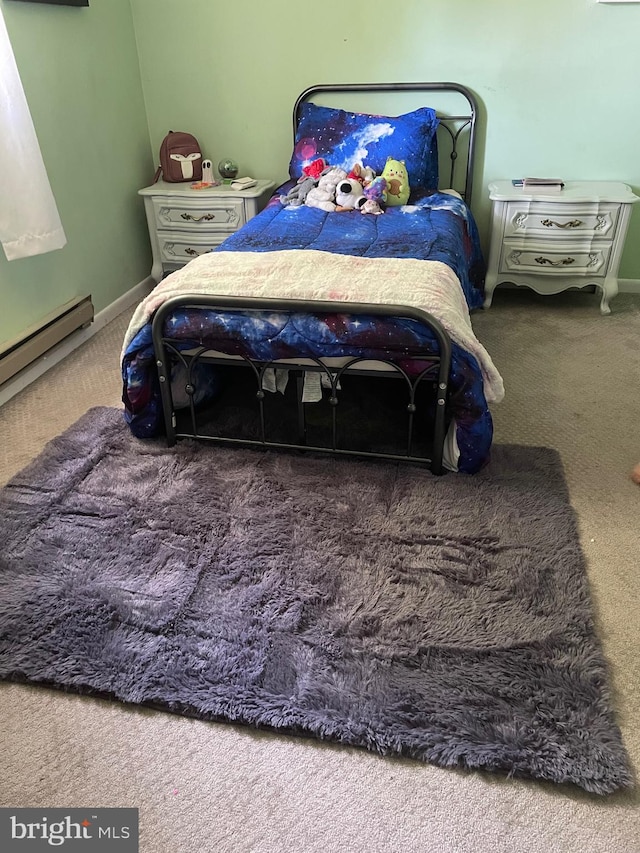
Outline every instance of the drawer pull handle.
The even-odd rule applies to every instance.
[[[164,243],[164,253],[176,257],[181,257],[178,251],[180,250],[176,251],[175,243]],[[184,253],[191,256],[197,256],[198,252],[192,247],[188,247],[184,249]]]
[[[555,227],[563,229],[568,228],[576,228],[580,227],[583,223],[581,220],[577,219],[570,220],[564,223],[560,223],[549,219],[544,219],[540,221],[542,225],[549,228]]]
[[[187,213],[182,213],[181,216],[184,220],[191,221],[195,222],[208,221],[215,219],[215,215],[211,213],[208,213],[198,217],[192,215]]]
[[[538,257],[534,259],[536,263],[542,265],[561,266],[565,266],[573,264],[575,262],[575,258],[569,257],[563,258],[559,260],[555,261],[545,257]]]

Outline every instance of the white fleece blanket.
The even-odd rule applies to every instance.
[[[482,372],[485,396],[488,402],[498,402],[504,395],[503,382],[488,353],[474,335],[463,291],[455,274],[445,263],[405,258],[366,258],[305,249],[267,252],[216,252],[203,254],[166,278],[137,306],[124,339],[123,352],[164,301],[175,296],[193,294],[262,297],[407,305],[425,310],[438,319],[454,341],[476,357]]]

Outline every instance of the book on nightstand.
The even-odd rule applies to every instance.
[[[548,178],[526,177],[522,179],[514,179],[512,183],[514,187],[519,187],[528,192],[538,192],[545,193],[560,192],[564,186],[564,182],[559,178]]]

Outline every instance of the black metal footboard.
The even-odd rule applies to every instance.
[[[197,295],[186,295],[169,299],[155,313],[152,325],[153,344],[168,445],[187,437],[217,442],[398,460],[428,464],[434,474],[444,473],[443,452],[447,428],[451,350],[451,339],[438,320],[426,311],[408,306]],[[389,357],[356,356],[336,367],[319,358],[304,356],[267,361],[213,351],[205,345],[184,352],[166,331],[167,319],[178,309],[201,309],[220,311],[261,311],[289,313],[338,314],[377,316],[414,320],[430,330],[437,343],[438,351],[411,352],[410,359],[427,366],[412,376]],[[392,379],[399,380],[402,389],[397,404],[405,430],[399,449],[374,449],[342,442],[346,434],[357,435],[365,425],[354,426],[354,409],[345,403],[346,385],[362,388],[366,382]],[[219,400],[209,407],[198,404],[198,369],[199,365],[210,365],[232,374],[234,379],[228,384],[234,394],[244,387],[243,402],[239,403],[236,427],[252,421],[253,427],[247,432],[228,424],[222,430],[211,411],[224,404]],[[328,415],[325,425],[315,425],[317,403],[304,403],[303,392],[306,376],[319,373],[324,386]],[[275,416],[268,409],[274,405],[264,383],[271,369],[284,372],[285,377],[294,376],[295,382],[286,383],[290,405],[283,403]],[[177,365],[181,368],[181,388],[187,403],[180,411],[175,404],[175,382],[171,375]],[[371,369],[373,361],[386,366],[384,370]],[[375,398],[372,403],[376,412],[379,407]],[[428,442],[423,441],[425,431],[429,434]],[[425,429],[425,416],[430,426]]]

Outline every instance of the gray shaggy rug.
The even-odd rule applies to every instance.
[[[558,454],[542,447],[496,446],[490,467],[475,477],[452,474],[439,478],[420,468],[386,463],[220,448],[186,441],[169,450],[161,442],[134,440],[116,409],[91,409],[0,493],[0,677],[140,703],[207,720],[228,720],[365,747],[386,755],[403,755],[448,767],[477,768],[577,785],[601,795],[632,784],[632,773],[610,703],[606,666],[594,628],[583,558]]]

